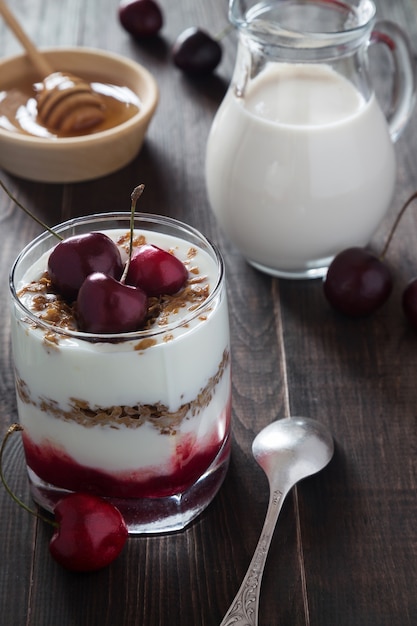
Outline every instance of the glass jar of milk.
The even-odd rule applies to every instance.
[[[227,236],[252,266],[272,275],[290,278],[323,277],[333,256],[344,247],[367,244],[390,206],[396,181],[396,162],[393,144],[408,121],[414,100],[414,82],[412,64],[407,38],[395,24],[385,21],[375,22],[375,5],[369,0],[350,2],[331,0],[230,0],[229,18],[239,32],[238,54],[232,82],[213,122],[208,141],[206,159],[206,182],[210,204]],[[386,117],[376,99],[368,71],[368,47],[375,42],[383,43],[393,59],[392,104]]]

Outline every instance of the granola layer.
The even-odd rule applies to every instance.
[[[29,385],[16,373],[16,386],[19,397],[24,404],[33,406],[57,419],[76,423],[87,428],[107,425],[117,429],[122,425],[129,428],[137,428],[146,422],[150,423],[163,434],[175,435],[179,426],[184,419],[188,419],[197,414],[204,408],[208,406],[212,400],[214,391],[229,364],[230,358],[229,350],[225,350],[217,371],[208,381],[207,385],[202,389],[194,400],[183,404],[175,411],[170,411],[168,407],[160,402],[153,404],[143,404],[139,402],[132,406],[123,405],[107,407],[92,406],[85,400],[74,398],[70,398],[68,403],[69,409],[63,410],[54,399],[46,398],[35,398],[31,395]]]

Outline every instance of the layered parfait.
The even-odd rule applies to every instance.
[[[57,500],[68,491],[89,492],[109,499],[120,508],[132,533],[170,531],[184,527],[210,503],[222,483],[229,460],[231,401],[229,331],[223,262],[216,249],[197,231],[172,219],[153,215],[136,214],[132,232],[129,213],[83,217],[59,226],[53,231],[67,241],[93,231],[109,238],[120,257],[115,278],[98,271],[88,275],[78,292],[65,291],[56,277],[53,253],[60,245],[51,233],[45,233],[33,241],[19,256],[11,272],[12,312],[12,336],[19,418],[23,431],[23,442],[33,496],[43,507],[52,510]],[[157,283],[167,257],[175,259],[177,275],[183,277],[163,294],[149,286],[130,285],[128,289],[143,291],[144,311],[141,320],[123,325],[130,300],[117,292],[129,277],[126,263],[148,250],[154,265],[151,283]],[[70,276],[76,270],[69,255],[59,262]]]

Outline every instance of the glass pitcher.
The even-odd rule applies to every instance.
[[[208,139],[206,158],[206,183],[210,204],[222,228],[249,263],[264,272],[286,278],[322,277],[335,254],[346,247],[367,244],[390,206],[396,181],[396,159],[393,145],[408,121],[414,101],[414,76],[408,39],[399,27],[388,21],[375,21],[375,5],[369,0],[347,2],[335,0],[230,0],[229,17],[239,34],[236,64],[231,84],[213,122]],[[385,115],[375,95],[369,69],[368,49],[373,43],[384,43],[393,61],[392,94],[390,109]]]

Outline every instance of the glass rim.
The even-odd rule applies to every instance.
[[[274,9],[278,9],[281,4],[288,4],[285,2],[279,1],[261,0],[250,4],[246,10],[242,10],[241,4],[246,5],[239,0],[229,0],[229,21],[240,32],[261,40],[265,37],[271,39],[270,43],[277,45],[299,46],[302,40],[310,40],[308,47],[324,47],[338,45],[352,40],[371,29],[376,13],[376,7],[373,0],[360,0],[356,6],[344,0],[315,0],[312,4],[321,5],[325,8],[342,11],[355,18],[350,24],[342,29],[329,31],[321,31],[317,29],[306,29],[290,27],[280,24],[278,20],[273,20],[264,19],[264,15]],[[296,4],[309,4],[308,0],[298,0]]]
[[[134,219],[150,225],[155,223],[175,228],[180,231],[177,236],[181,239],[180,232],[189,233],[202,242],[212,254],[217,266],[217,273],[214,286],[207,298],[194,309],[180,319],[169,323],[160,328],[151,328],[119,333],[92,333],[76,330],[60,328],[40,318],[23,304],[18,296],[15,283],[15,275],[20,263],[32,249],[50,238],[54,239],[54,235],[49,231],[45,230],[33,239],[23,248],[14,261],[9,272],[9,288],[14,305],[18,307],[34,326],[41,327],[61,336],[93,343],[119,343],[160,336],[174,329],[185,326],[197,317],[216,299],[224,281],[225,267],[223,258],[217,246],[212,242],[196,228],[175,218],[158,214],[135,212]],[[59,234],[74,227],[91,222],[106,222],[116,220],[127,220],[129,229],[131,217],[131,212],[123,211],[124,212],[98,213],[72,218],[54,226],[50,229]]]

